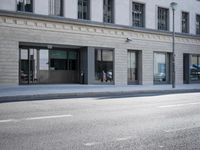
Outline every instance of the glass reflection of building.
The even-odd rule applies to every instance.
[[[96,49],[95,52],[95,80],[100,83],[113,83],[113,50]]]
[[[192,55],[191,57],[190,72],[190,80],[193,81],[200,81],[200,56],[198,55]]]

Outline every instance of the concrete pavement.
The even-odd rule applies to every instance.
[[[41,99],[45,99],[50,98],[48,99],[59,98],[85,97],[112,95],[124,95],[131,94],[132,96],[140,94],[160,93],[161,94],[169,93],[186,92],[200,92],[200,84],[182,84],[176,85],[176,89],[173,89],[171,85],[130,85],[126,86],[108,85],[89,85],[71,84],[73,85],[65,84],[61,84],[59,85],[9,85],[11,86],[5,85],[1,85],[0,88],[0,102],[7,102],[17,100],[26,100]]]

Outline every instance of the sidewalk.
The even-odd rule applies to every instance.
[[[68,84],[65,84],[61,85],[29,85],[21,86],[23,85],[17,86],[19,85],[11,86],[0,86],[0,102],[3,102],[15,100],[23,100],[44,99],[60,98],[79,97],[101,96],[104,96],[114,94],[120,95],[123,94],[138,94],[155,93],[159,93],[163,94],[168,93],[192,92],[200,92],[200,84],[186,84],[176,85],[176,89],[173,89],[171,85],[129,85],[125,86],[109,85],[86,85],[74,84],[70,85]]]

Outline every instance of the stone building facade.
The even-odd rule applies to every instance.
[[[149,85],[156,84],[170,84],[172,79],[172,67],[171,63],[172,59],[172,11],[170,7],[171,0],[162,1],[156,0],[149,1],[145,0],[62,0],[0,0],[0,84],[50,84],[71,83],[98,84],[113,84],[117,85],[138,84]],[[189,1],[185,0],[179,4],[179,0],[174,0],[178,5],[175,15],[175,29],[176,33],[175,42],[175,56],[176,84],[183,84],[200,83],[200,2],[196,0]]]

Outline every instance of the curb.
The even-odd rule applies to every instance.
[[[150,96],[163,95],[168,94],[189,93],[193,93],[200,92],[200,89],[177,89],[173,90],[150,90],[132,91],[119,91],[97,92],[93,92],[75,93],[63,93],[45,94],[26,95],[14,96],[6,96],[0,97],[0,103],[18,102],[23,101],[30,101],[43,100],[62,99],[77,98],[102,97],[112,98],[129,97]]]

